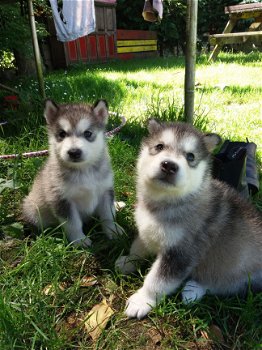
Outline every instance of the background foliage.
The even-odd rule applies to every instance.
[[[186,0],[163,0],[164,12],[161,23],[152,23],[144,21],[142,14],[144,4],[144,0],[118,0],[116,9],[117,23],[117,29],[131,29],[156,30],[158,34],[159,51],[162,57],[166,53],[185,53],[186,4]],[[13,1],[2,0],[0,6],[0,69],[8,68],[12,66],[12,57],[15,61],[15,64],[19,71],[23,72],[23,68],[25,64],[23,60],[27,57],[33,57],[27,5],[27,0],[11,0]],[[208,34],[217,33],[221,33],[228,18],[224,13],[224,6],[238,4],[242,0],[199,0],[198,13],[198,45],[200,50],[208,45]],[[48,0],[33,0],[38,34],[40,39],[47,34],[44,25],[45,18],[51,14],[50,4]],[[243,21],[238,26],[246,26]],[[262,0],[252,0],[254,2],[259,2]],[[251,2],[251,0],[246,0],[245,3]],[[13,55],[11,58],[10,53]]]
[[[31,34],[28,15],[27,1],[23,0],[18,0],[14,1],[5,1],[1,2],[0,7],[0,69],[11,68],[15,62],[16,67],[23,72],[23,67],[25,64],[25,60],[29,59],[33,57],[33,52],[31,42]],[[39,39],[48,34],[45,29],[44,25],[40,23],[40,19],[43,14],[48,15],[50,12],[49,7],[45,0],[35,0],[34,5],[37,31]]]
[[[164,0],[163,5],[164,11],[161,23],[150,23],[143,20],[142,14],[144,2],[140,0],[135,0],[131,2],[126,6],[127,0],[118,0],[117,11],[117,25],[119,29],[135,29],[156,30],[158,33],[158,38],[160,46],[160,53],[163,54],[164,50],[174,51],[176,47],[176,52],[180,52],[184,53],[185,49],[186,11],[186,0]],[[199,47],[201,48],[207,44],[208,38],[208,34],[217,33],[221,33],[229,17],[224,12],[224,7],[226,6],[235,5],[241,2],[241,0],[219,0],[215,1],[209,0],[199,0],[198,11],[198,37]]]

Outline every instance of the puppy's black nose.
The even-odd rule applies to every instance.
[[[176,163],[169,161],[163,161],[161,164],[161,169],[164,173],[169,174],[175,174],[178,170],[178,165]]]
[[[82,153],[81,149],[75,148],[71,148],[73,149],[68,150],[68,154],[72,160],[79,160],[81,158],[82,154]]]

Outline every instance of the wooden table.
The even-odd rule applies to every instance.
[[[211,45],[215,46],[208,60],[215,60],[221,48],[226,44],[244,43],[247,41],[257,42],[262,40],[262,3],[254,3],[252,4],[243,4],[225,7],[225,13],[229,15],[229,20],[226,25],[224,29],[222,34],[218,34],[210,35],[209,40]],[[254,19],[254,22],[250,26],[246,32],[231,33],[236,24],[239,19]]]

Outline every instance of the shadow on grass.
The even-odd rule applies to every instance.
[[[139,59],[135,59],[124,61],[119,60],[115,61],[111,61],[110,63],[98,64],[88,64],[90,65],[79,64],[69,67],[68,74],[75,74],[76,71],[82,71],[84,68],[91,71],[96,70],[102,71],[127,72],[138,72],[142,70],[145,70],[164,69],[180,68],[184,67],[185,58],[182,56],[177,57],[173,56],[174,57],[163,57]]]
[[[235,63],[243,65],[250,65],[255,66],[256,64],[261,65],[261,53],[259,52],[252,52],[248,54],[242,52],[240,53],[223,53],[218,56],[217,60],[218,62],[227,63]]]
[[[209,54],[205,55],[199,55],[197,58],[197,63],[206,65],[207,64],[211,64],[209,65],[220,63],[231,63],[243,65],[247,65],[256,66],[256,65],[261,66],[261,52],[251,52],[247,54],[242,52],[238,53],[226,52],[221,51],[218,56],[216,60],[209,63],[208,62],[209,57],[211,52]]]
[[[123,98],[125,93],[123,84],[103,78],[93,74],[94,75],[82,76],[72,76],[72,80],[64,76],[59,77],[59,82],[50,87],[48,85],[48,80],[47,78],[46,96],[58,103],[66,103],[81,102],[81,100],[93,103],[98,99],[102,98],[113,102],[112,108],[116,108],[120,103]],[[25,80],[23,84],[25,86],[22,90],[20,104],[18,110],[7,110],[3,112],[1,118],[8,123],[0,128],[0,136],[4,138],[13,137],[24,137],[26,133],[38,135],[41,128],[46,126],[45,120],[43,114],[44,103],[40,99],[37,90],[33,90],[29,82]]]

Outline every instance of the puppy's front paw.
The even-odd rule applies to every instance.
[[[124,233],[124,229],[120,226],[113,222],[109,224],[108,223],[106,227],[104,224],[104,230],[106,234],[109,239],[116,239],[116,238]]]
[[[116,270],[118,270],[124,274],[128,274],[133,272],[136,271],[136,267],[134,263],[134,261],[132,261],[132,257],[128,256],[121,256],[116,260],[115,265]]]
[[[122,235],[125,233],[124,229],[119,225],[115,225],[115,228],[112,235],[113,240],[115,238],[117,238],[117,236]]]
[[[92,244],[91,238],[90,240],[88,237],[86,237],[83,239],[76,240],[72,242],[74,246],[85,248],[87,248],[91,246]]]
[[[200,299],[205,295],[206,289],[198,283],[196,281],[190,280],[191,281],[187,281],[182,292],[182,299],[185,304],[187,304],[191,303]]]
[[[136,318],[141,319],[147,315],[150,311],[156,304],[156,300],[152,298],[150,298],[144,291],[142,287],[140,290],[139,290],[128,299],[126,306],[125,314],[130,318]]]

